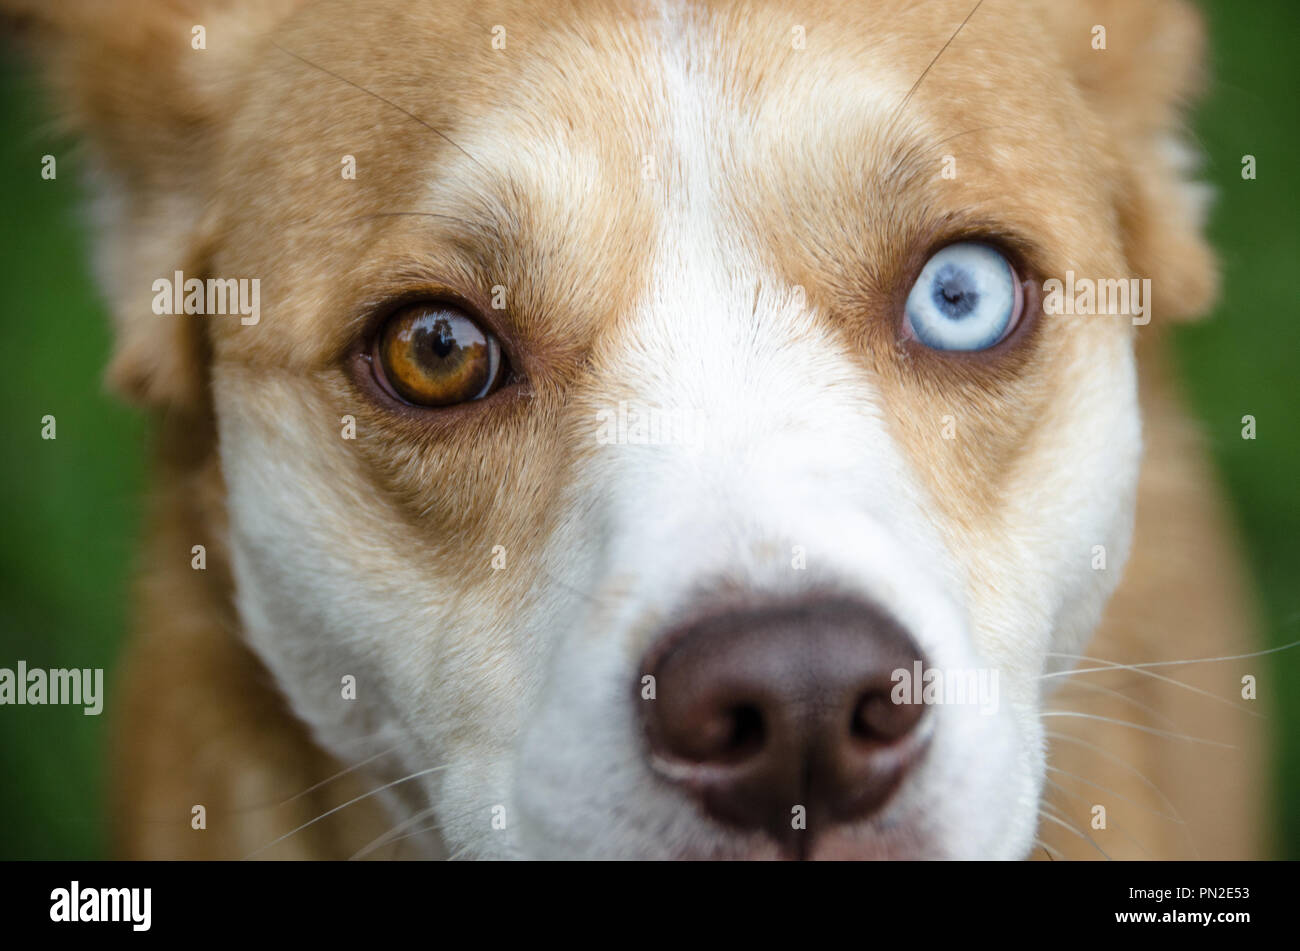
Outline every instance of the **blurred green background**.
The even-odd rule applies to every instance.
[[[6,224],[0,235],[0,352],[7,362],[0,378],[0,667],[104,667],[110,700],[119,648],[127,631],[127,599],[140,530],[148,421],[104,394],[100,382],[110,345],[107,315],[91,281],[73,145],[52,135],[40,94],[23,66],[0,50],[0,181],[5,184]],[[1300,465],[1300,363],[1297,298],[1300,240],[1296,155],[1300,153],[1296,101],[1300,85],[1300,59],[1290,45],[1300,32],[1300,5],[1291,0],[1215,0],[1202,4],[1210,20],[1215,83],[1195,126],[1208,160],[1203,175],[1219,192],[1211,232],[1225,265],[1225,293],[1212,320],[1178,330],[1174,343],[1189,398],[1202,423],[1246,541],[1268,647],[1300,638],[1300,514],[1296,483]],[[104,717],[84,717],[77,707],[0,707],[0,858],[84,858],[105,856]],[[1300,859],[1300,689],[1275,697],[1279,816],[1274,855]],[[1300,687],[1300,649],[1270,656],[1275,683]],[[48,153],[58,157],[58,179],[42,181],[39,160]],[[1241,180],[1243,154],[1258,158],[1258,180]],[[1241,416],[1257,417],[1258,439],[1241,440]],[[57,417],[57,440],[41,440],[41,417]]]

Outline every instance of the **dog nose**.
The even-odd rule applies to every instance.
[[[691,792],[714,818],[745,829],[763,829],[798,851],[821,827],[865,818],[881,808],[924,748],[922,704],[892,702],[893,672],[901,668],[911,672],[922,655],[906,631],[880,609],[849,599],[821,598],[762,610],[748,609],[713,615],[666,633],[647,656],[646,672],[654,676],[654,700],[641,699],[653,767],[661,775]],[[799,839],[799,809],[803,806],[804,840]]]

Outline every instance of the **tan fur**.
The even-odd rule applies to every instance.
[[[44,18],[9,2],[34,28],[74,125],[88,137],[106,191],[103,273],[120,331],[110,378],[123,393],[164,410],[151,539],[114,760],[118,851],[132,857],[350,856],[388,827],[372,798],[258,853],[266,844],[372,787],[360,773],[298,796],[342,768],[315,747],[259,661],[241,644],[224,546],[225,493],[217,460],[211,375],[253,394],[239,422],[312,459],[333,494],[321,504],[321,533],[341,536],[371,525],[402,555],[418,554],[460,599],[510,610],[530,595],[529,575],[503,579],[471,568],[463,554],[503,542],[521,561],[536,556],[570,475],[590,449],[574,436],[584,398],[620,398],[611,348],[622,311],[647,281],[642,254],[653,235],[657,207],[637,175],[636,155],[654,153],[670,194],[682,157],[656,135],[654,76],[635,67],[655,54],[632,11],[578,3],[543,12],[524,5],[313,4],[294,17],[292,5],[199,4],[72,4]],[[833,331],[898,409],[888,426],[943,513],[936,521],[951,546],[997,545],[1007,481],[1032,482],[1044,436],[1078,409],[1061,394],[1087,392],[1089,363],[1123,351],[1136,332],[1121,322],[1040,320],[1020,347],[991,360],[946,361],[899,347],[894,324],[877,317],[897,309],[897,287],[933,243],[982,230],[1024,236],[1032,273],[1151,276],[1158,323],[1203,312],[1215,292],[1215,270],[1176,166],[1165,149],[1198,82],[1199,24],[1182,3],[987,4],[887,125],[874,116],[803,126],[781,111],[820,84],[869,75],[899,102],[969,9],[962,3],[761,7],[712,4],[731,93],[757,110],[752,140],[718,188],[752,236],[752,254],[807,293],[810,306],[841,316]],[[1122,756],[1175,803],[1184,827],[1141,810],[1169,808],[1130,772],[1065,741],[1052,747],[1050,763],[1109,788],[1104,792],[1055,773],[1050,809],[1083,828],[1103,802],[1113,821],[1091,836],[1111,856],[1180,856],[1259,855],[1263,756],[1257,721],[1168,684],[1128,673],[1092,680],[1168,714],[1176,729],[1111,695],[1067,689],[1055,705],[1241,745],[1237,754],[1079,718],[1050,724]],[[1167,379],[1156,326],[1139,329],[1146,442],[1133,560],[1088,654],[1127,663],[1245,652],[1253,646],[1233,549],[1206,466]],[[485,408],[492,438],[469,442],[449,422],[387,414],[366,401],[345,368],[368,303],[413,287],[480,295],[496,283],[512,289],[501,332],[527,354],[528,395]],[[149,315],[149,281],[172,272],[261,277],[272,333]],[[1159,670],[1230,697],[1241,666]],[[385,43],[348,43],[351,36],[410,37],[437,31],[438,52],[406,57]],[[1048,820],[1039,834],[1058,854],[1094,858],[1095,847]],[[826,44],[793,67],[789,23],[809,23],[809,42]],[[485,38],[493,23],[508,22],[514,55],[493,57]],[[947,442],[931,423],[957,405],[964,438]],[[494,90],[520,82],[521,107],[502,120]],[[334,438],[339,415],[353,413],[364,436],[350,447]],[[364,186],[339,179],[338,157],[352,152],[365,169]],[[209,21],[209,56],[187,50],[189,24]],[[359,572],[381,579],[395,557],[380,545]],[[184,555],[199,538],[208,546],[208,571],[192,572]],[[998,577],[968,579],[973,599],[996,597]],[[502,179],[497,162],[514,149],[534,157]],[[933,174],[946,151],[962,168],[958,183]],[[579,155],[577,173],[557,175],[545,157]],[[1110,50],[1090,51],[1088,28],[1108,24]],[[483,163],[459,150],[462,139],[500,150]],[[208,807],[208,834],[191,832],[191,805]],[[606,43],[613,66],[583,53],[590,37]],[[434,155],[447,173],[431,184],[419,177]],[[393,109],[338,76],[402,104]],[[963,96],[972,82],[998,94]]]
[[[1064,717],[1051,727],[1105,752],[1067,740],[1053,744],[1051,764],[1106,789],[1062,774],[1048,774],[1062,789],[1048,791],[1054,814],[1090,832],[1096,847],[1048,820],[1039,835],[1066,857],[1099,858],[1098,847],[1112,858],[1250,859],[1273,854],[1263,835],[1269,823],[1271,778],[1266,711],[1239,699],[1243,674],[1267,683],[1267,672],[1257,658],[1216,664],[1149,668],[1153,672],[1211,694],[1215,699],[1128,670],[1088,675],[1088,683],[1123,696],[1078,686],[1066,687],[1053,708],[1119,719],[1134,727]],[[1146,454],[1140,489],[1134,548],[1125,578],[1109,606],[1105,622],[1083,654],[1111,663],[1128,664],[1245,654],[1259,650],[1234,536],[1227,524],[1199,434],[1181,406],[1158,340],[1143,355]],[[1109,823],[1104,831],[1091,827],[1094,804],[1105,804]],[[1213,741],[1217,746],[1143,732],[1138,727]],[[1079,666],[1103,666],[1084,660]]]

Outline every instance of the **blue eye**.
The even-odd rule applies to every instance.
[[[989,348],[1006,337],[1015,326],[1023,305],[1023,291],[1011,266],[1005,257],[989,245],[972,242],[951,244],[934,254],[925,265],[910,292],[905,305],[905,332],[931,349],[954,351],[975,351]]]

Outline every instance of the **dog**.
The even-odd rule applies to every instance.
[[[114,692],[113,819],[116,853],[129,858],[668,858],[771,859],[1247,857],[1266,853],[1265,734],[1241,687],[1254,637],[1237,556],[1196,431],[1181,407],[1165,354],[1166,328],[1207,312],[1219,285],[1184,116],[1202,86],[1203,28],[1194,7],[1177,0],[952,0],[815,3],[198,0],[42,4],[5,0],[6,17],[33,46],[59,112],[84,144],[99,278],[115,319],[109,386],[157,418],[156,462],[134,637]]]

